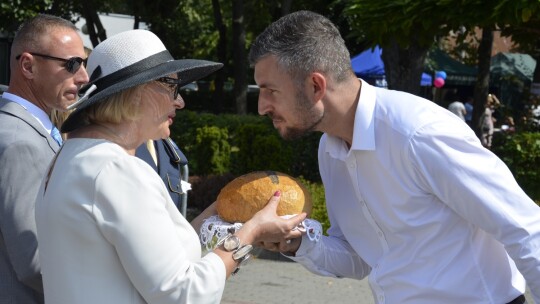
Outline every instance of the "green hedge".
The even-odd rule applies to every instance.
[[[307,188],[311,195],[313,207],[311,216],[310,217],[320,222],[323,228],[323,232],[326,234],[327,231],[330,226],[327,213],[325,201],[325,195],[324,188],[321,183],[317,183],[309,181],[301,177],[299,177],[300,182]]]
[[[528,195],[540,205],[540,133],[536,132],[523,132],[525,133],[506,134],[496,133],[493,140],[492,151],[504,161],[514,175],[518,183]]]
[[[221,174],[228,173],[229,169],[231,149],[228,139],[228,130],[225,128],[220,128],[216,126],[205,126],[196,129],[195,143],[192,147],[193,153],[193,159],[198,165],[198,172],[203,175],[214,174]]]
[[[171,136],[183,151],[189,161],[190,175],[199,175],[218,174],[228,172],[239,175],[253,171],[270,170],[279,171],[294,176],[302,176],[311,181],[320,181],[317,160],[317,150],[320,133],[309,134],[304,140],[286,141],[281,138],[267,117],[252,115],[243,115],[225,114],[219,115],[182,110],[178,112],[175,121],[171,129]]]

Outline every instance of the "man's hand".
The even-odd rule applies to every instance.
[[[302,235],[306,232],[298,227],[305,218],[306,216],[305,212],[287,219],[278,216],[276,211],[279,203],[280,193],[276,192],[265,207],[253,217],[254,222],[259,222],[258,228],[269,229],[261,233],[263,236],[254,244],[257,246],[273,252],[281,252],[290,255],[294,255],[301,243]],[[265,222],[271,224],[266,226]]]
[[[296,252],[300,246],[302,241],[302,236],[290,239],[275,243],[269,242],[260,242],[256,244],[257,246],[270,251],[275,252],[279,252],[289,256],[295,256]]]

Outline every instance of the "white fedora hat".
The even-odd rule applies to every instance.
[[[87,71],[90,76],[90,81],[81,91],[86,91],[85,95],[70,108],[76,108],[68,117],[61,127],[61,132],[70,132],[84,125],[84,123],[80,117],[80,113],[89,106],[123,90],[176,73],[180,81],[179,87],[202,78],[221,68],[223,64],[204,60],[188,59],[174,60],[160,39],[154,34],[147,30],[131,30],[114,35],[98,44],[88,58]]]

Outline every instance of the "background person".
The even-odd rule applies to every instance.
[[[181,213],[186,206],[182,206],[183,195],[187,195],[187,191],[191,188],[182,183],[182,174],[186,172],[182,172],[182,166],[187,163],[187,159],[183,153],[172,139],[169,137],[165,139],[150,140],[140,146],[136,150],[135,155],[148,163],[158,174],[162,179],[174,203]]]
[[[488,96],[484,105],[484,111],[479,120],[479,125],[480,139],[483,146],[488,149],[491,149],[492,141],[494,130],[494,125],[496,120],[493,116],[494,111],[500,104],[500,103],[496,96],[492,94],[488,94]]]
[[[83,62],[86,58],[82,41],[75,26],[69,21],[51,15],[38,15],[22,24],[15,36],[11,47],[10,68],[11,72],[9,87],[0,100],[0,190],[0,303],[43,303],[43,291],[38,256],[36,231],[34,215],[34,203],[39,186],[49,163],[59,148],[59,143],[54,140],[51,133],[54,129],[49,116],[53,110],[63,111],[76,100],[78,89],[89,80]]]
[[[461,101],[455,101],[451,103],[450,103],[448,107],[448,110],[453,113],[457,116],[462,120],[465,121],[465,116],[467,113],[465,106]]]
[[[300,11],[285,16],[272,24],[256,39],[250,50],[249,60],[254,69],[254,78],[260,88],[258,107],[260,115],[268,115],[282,137],[294,139],[313,131],[323,131],[318,151],[319,169],[325,189],[326,204],[331,227],[319,242],[312,242],[306,236],[277,244],[261,242],[266,249],[285,252],[312,272],[328,276],[362,279],[367,277],[377,303],[524,303],[525,278],[535,300],[540,304],[540,208],[522,191],[509,170],[499,158],[481,145],[473,130],[455,119],[454,114],[430,101],[407,93],[374,87],[356,77],[351,68],[350,55],[338,30],[327,18],[311,12]]]
[[[472,127],[472,118],[474,106],[473,105],[473,101],[474,101],[473,97],[469,96],[468,96],[464,105],[466,110],[465,119],[466,123],[471,127]]]
[[[203,219],[216,213],[213,204],[190,224],[180,213],[172,201],[162,180],[148,164],[135,156],[135,149],[150,139],[167,138],[177,109],[184,108],[184,102],[178,91],[182,85],[204,77],[220,68],[222,64],[200,60],[174,60],[158,37],[146,30],[132,30],[115,35],[100,43],[91,53],[88,63],[91,85],[85,92],[94,89],[89,98],[80,102],[62,125],[62,131],[69,133],[68,138],[57,155],[40,189],[36,205],[36,218],[46,302],[56,304],[89,303],[219,303],[227,277],[234,271],[248,254],[252,243],[261,241],[282,242],[282,237],[300,237],[300,231],[290,231],[305,218],[305,213],[288,220],[282,219],[275,214],[280,193],[274,195],[267,206],[233,234],[228,235],[224,243],[202,257],[201,246],[197,232]]]

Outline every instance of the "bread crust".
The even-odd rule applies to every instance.
[[[277,211],[278,216],[297,214],[305,211],[310,216],[312,209],[312,203],[310,195],[307,189],[302,184],[292,177],[284,173],[273,171],[256,171],[238,177],[230,182],[222,188],[217,198],[217,212],[221,219],[227,222],[236,222],[243,223],[252,218],[255,213],[262,209],[277,190],[281,190],[281,196]]]

